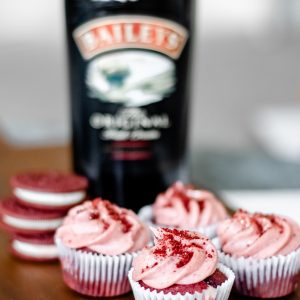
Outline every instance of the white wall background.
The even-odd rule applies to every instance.
[[[256,147],[251,128],[256,113],[265,107],[286,105],[299,106],[300,84],[300,66],[299,62],[300,44],[299,31],[300,9],[300,1],[296,0],[202,0],[198,2],[197,21],[197,35],[195,55],[192,125],[192,147],[211,147],[229,149],[242,149]],[[66,75],[62,0],[1,0],[0,5],[0,131],[11,142],[17,145],[57,144],[67,142],[69,133],[67,84]]]
[[[18,145],[39,145],[65,143],[68,138],[68,108],[67,85],[65,62],[63,15],[62,0],[30,0],[26,1],[12,0],[1,0],[0,7],[0,127],[1,132],[9,141]]]

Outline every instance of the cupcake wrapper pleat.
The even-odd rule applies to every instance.
[[[108,297],[121,295],[126,293],[131,290],[128,278],[128,272],[131,267],[133,258],[136,256],[136,253],[131,253],[113,256],[103,255],[95,253],[91,253],[79,250],[71,249],[63,245],[60,240],[56,239],[56,244],[58,248],[59,256],[61,263],[64,281],[70,288],[81,294],[96,297]]]
[[[172,226],[158,225],[153,223],[153,216],[152,209],[151,205],[148,205],[141,208],[138,214],[139,218],[150,227],[166,227],[173,228]],[[195,228],[184,228],[185,230],[196,231],[194,232],[199,232],[204,235],[211,239],[212,238],[213,238],[217,235],[217,231],[218,224],[219,223],[206,226]]]
[[[154,291],[150,291],[150,289],[146,289],[137,282],[133,280],[132,275],[132,268],[130,271],[128,276],[133,292],[135,300],[228,300],[233,284],[235,278],[234,274],[230,269],[223,265],[219,263],[218,268],[219,270],[226,275],[227,279],[226,281],[216,288],[211,287],[207,289],[200,293],[196,292],[193,294],[187,293],[183,295],[179,293],[174,295],[170,293],[164,294],[161,290],[161,292]]]
[[[296,289],[299,278],[300,266],[300,247],[298,250],[293,252],[286,256],[276,256],[264,259],[257,259],[240,257],[240,258],[233,257],[219,250],[219,260],[231,269],[232,269],[236,276],[235,284],[235,288],[238,293],[249,296],[267,298],[281,297],[290,294]]]

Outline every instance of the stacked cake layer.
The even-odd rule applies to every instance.
[[[1,200],[0,205],[0,226],[9,233],[11,240],[10,246],[12,254],[22,259],[34,261],[47,261],[57,259],[57,252],[53,238],[55,230],[61,225],[64,217],[70,208],[86,199],[86,191],[88,184],[87,180],[83,177],[76,175],[57,172],[26,172],[28,173],[19,174],[11,178],[12,195]]]

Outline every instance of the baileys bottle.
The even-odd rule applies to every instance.
[[[153,202],[157,194],[178,179],[187,180],[187,172],[186,159],[190,72],[191,58],[190,52],[192,39],[194,4],[194,0],[65,0],[70,77],[73,137],[73,159],[75,171],[88,177],[90,181],[90,193],[92,197],[100,196],[132,209],[137,210],[142,206]]]

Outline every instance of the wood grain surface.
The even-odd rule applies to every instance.
[[[77,294],[66,287],[62,280],[59,263],[30,263],[19,260],[11,256],[8,251],[9,245],[9,237],[2,231],[0,231],[0,300],[68,300],[91,299]],[[0,196],[4,196],[10,194],[9,181],[9,177],[19,171],[34,169],[45,169],[70,170],[70,152],[69,147],[61,147],[30,149],[15,149],[8,146],[0,140]],[[288,297],[281,299],[292,300],[300,300],[300,288],[296,293]],[[121,297],[117,297],[112,299],[133,300],[131,293],[130,293]],[[236,295],[231,295],[230,300],[242,300],[247,298]]]

